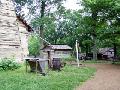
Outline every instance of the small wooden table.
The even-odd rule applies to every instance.
[[[44,62],[44,65],[46,61],[48,65],[49,63],[49,59],[36,58],[28,57],[23,59],[27,62],[26,63],[26,73],[28,69],[27,66],[28,66],[27,63],[30,61],[34,63],[35,63],[35,71],[37,75],[38,67],[38,62],[41,68],[42,68],[42,72],[40,73],[45,73],[44,69],[41,67],[43,62]],[[44,68],[45,68],[45,67],[44,66]]]

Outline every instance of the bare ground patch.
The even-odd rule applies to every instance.
[[[88,64],[85,66],[93,67],[97,69],[97,71],[94,77],[95,78],[92,78],[86,82],[84,83],[83,84],[83,85],[79,87],[78,86],[76,90],[120,90],[120,65],[106,64]]]

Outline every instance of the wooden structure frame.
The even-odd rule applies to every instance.
[[[26,72],[28,72],[28,62],[30,61],[34,63],[35,63],[35,69],[36,75],[39,71],[40,72],[44,75],[46,74],[46,72],[42,70],[43,71],[38,70],[38,66],[40,69],[41,65],[39,63],[45,62],[43,63],[47,62],[48,66],[49,64],[49,59],[45,59],[37,58],[33,58],[27,57],[29,58],[24,58],[26,62]],[[48,69],[47,73],[49,71]],[[39,67],[39,65],[40,65],[40,66]],[[49,67],[48,68],[49,70]]]

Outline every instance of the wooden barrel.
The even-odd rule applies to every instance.
[[[53,66],[53,70],[59,70],[60,72],[61,66],[61,62],[60,58],[53,58],[52,62]]]

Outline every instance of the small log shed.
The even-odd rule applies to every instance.
[[[66,45],[48,45],[46,46],[42,49],[44,53],[44,57],[49,59],[50,61],[49,62],[51,66],[52,64],[53,57],[54,58],[67,58],[71,56],[71,52],[72,48],[70,46]]]

